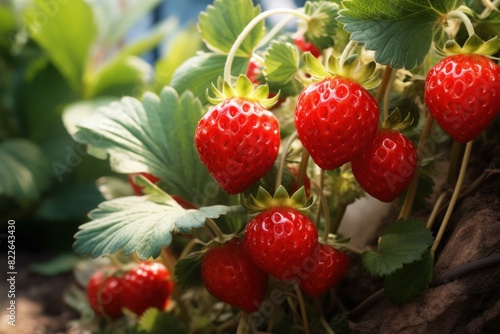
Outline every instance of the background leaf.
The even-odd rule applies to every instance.
[[[277,82],[284,84],[293,78],[298,70],[299,66],[299,52],[298,48],[290,43],[280,41],[276,41],[271,43],[271,44],[265,55],[264,69],[263,69],[265,77],[268,81]]]
[[[422,259],[405,265],[385,278],[385,287],[384,292],[388,299],[394,303],[401,304],[410,302],[419,296],[427,288],[431,281],[433,276],[434,262],[434,256],[429,250],[423,255]]]
[[[160,92],[163,87],[169,85],[175,71],[179,67],[188,59],[195,56],[198,51],[202,48],[202,42],[195,25],[191,27],[183,30],[173,37],[173,39],[165,49],[165,56],[157,61],[155,68],[155,75],[154,92]],[[182,49],[182,53],[178,51]]]
[[[72,253],[62,253],[48,261],[40,263],[35,263],[30,266],[30,270],[31,272],[47,276],[53,276],[65,273],[72,271],[77,262],[81,261],[81,257],[78,256]]]
[[[223,194],[218,187],[199,158],[194,142],[194,133],[203,112],[201,105],[196,97],[189,91],[180,96],[171,88],[166,87],[159,97],[151,93],[145,93],[141,102],[133,98],[125,97],[121,101],[102,108],[95,115],[79,126],[80,130],[75,135],[75,139],[80,142],[105,151],[109,154],[112,169],[119,173],[128,174],[142,172],[147,172],[161,178],[169,194],[175,194],[196,205],[201,206],[216,202],[218,197]]]
[[[41,194],[50,184],[51,169],[47,159],[39,147],[29,140],[21,139],[12,139],[0,143],[0,195],[2,195],[20,200],[33,200],[39,198]]]
[[[85,95],[89,98],[107,96],[121,96],[125,95],[132,96],[140,96],[143,92],[147,82],[152,77],[153,69],[149,64],[140,58],[135,56],[128,56],[126,57],[119,57],[115,58],[110,62],[104,65],[98,72],[87,77]]]
[[[412,219],[406,220],[401,219],[389,225],[384,232],[379,243],[377,252],[373,251],[365,251],[362,256],[363,264],[367,270],[373,274],[382,276],[390,274],[404,266],[402,265],[421,259],[422,255],[433,243],[433,237],[431,232],[426,228],[426,224],[420,220]]]
[[[199,29],[203,39],[209,48],[214,51],[224,54],[228,54],[232,46],[241,32],[242,32],[249,22],[261,12],[260,6],[253,6],[252,0],[215,0],[213,4],[208,6],[205,12],[202,12],[199,17]],[[265,34],[265,27],[262,20],[245,39],[239,48],[236,54],[238,56],[250,58],[254,49]]]
[[[212,82],[216,83],[218,78],[223,75],[225,63],[227,58],[226,56],[213,53],[201,53],[191,58],[182,64],[174,73],[170,85],[181,94],[188,90],[198,97],[203,104],[208,103],[205,96],[206,90],[210,88]],[[249,60],[246,58],[236,57],[233,62],[231,73],[234,77],[242,73],[246,73]]]
[[[76,91],[81,91],[83,75],[87,59],[89,49],[96,36],[96,27],[92,11],[88,4],[83,0],[77,0],[67,1],[60,3],[56,1],[34,0],[32,5],[26,10],[25,17],[25,22],[29,32],[32,37],[42,48],[66,79]]]
[[[416,0],[412,1],[402,0],[375,0],[370,2],[357,0],[348,0],[342,2],[345,9],[341,10],[338,20],[345,24],[344,28],[351,33],[351,39],[364,44],[367,49],[375,51],[375,60],[381,64],[388,64],[393,67],[411,69],[421,64],[430,49],[434,34],[437,32],[436,27],[442,28],[441,20],[444,15],[458,7],[464,1],[450,0]]]

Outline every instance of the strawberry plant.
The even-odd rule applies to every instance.
[[[109,331],[126,328],[134,333],[157,333],[173,325],[179,333],[340,332],[350,316],[366,303],[345,303],[343,289],[361,271],[374,276],[373,281],[384,285],[383,293],[392,304],[408,304],[423,294],[433,280],[435,260],[462,188],[474,141],[487,141],[489,126],[500,111],[500,68],[496,61],[500,47],[497,27],[488,26],[496,2],[474,13],[475,1],[341,1],[307,1],[304,8],[263,10],[248,0],[217,0],[199,15],[198,31],[206,47],[178,67],[167,86],[137,98],[128,96],[100,108],[70,129],[74,139],[86,146],[90,155],[109,160],[113,172],[129,176],[137,196],[123,196],[110,190],[105,201],[89,213],[90,221],[80,226],[74,245],[75,252],[109,258],[117,268],[146,261],[162,262],[174,280],[171,301],[165,306],[163,298],[171,288],[164,274],[159,281],[140,279],[142,265],[134,272],[125,274],[120,282],[129,284],[120,312],[109,311],[99,302],[99,287],[107,282],[104,277],[90,283],[91,306],[97,314],[115,318],[124,313],[120,320],[105,322]],[[373,201],[390,202],[393,212],[371,237],[375,242],[358,249],[353,243],[363,229],[350,228],[345,211],[354,210],[361,196]],[[450,186],[437,188],[436,163],[445,156],[450,156]],[[425,149],[434,130],[447,137],[432,149]],[[264,19],[277,14],[287,14],[274,28],[267,28]],[[155,303],[141,303],[139,291],[159,299]],[[432,229],[440,209],[446,210],[438,228]],[[298,21],[293,31],[283,29],[290,20]],[[150,292],[160,284],[164,292]],[[368,214],[363,225],[372,223]],[[95,329],[97,320],[86,325]]]

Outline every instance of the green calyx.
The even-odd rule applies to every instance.
[[[268,98],[269,94],[269,88],[267,84],[259,86],[255,89],[249,78],[245,75],[240,75],[234,87],[230,85],[227,81],[223,81],[220,77],[216,87],[212,82],[212,90],[215,96],[216,97],[209,97],[208,88],[206,94],[207,100],[214,105],[218,104],[229,98],[240,98],[259,103],[263,108],[268,109],[272,108],[277,102],[279,98],[279,91],[273,98]]]
[[[306,211],[313,205],[314,201],[311,197],[308,201],[304,187],[302,187],[295,192],[291,197],[283,186],[280,186],[275,193],[273,197],[268,191],[261,187],[259,189],[256,196],[251,195],[248,197],[242,197],[241,201],[243,206],[252,213],[261,212],[273,207],[284,206],[293,208],[302,211]]]
[[[299,33],[307,37],[306,39],[322,50],[334,45],[333,37],[336,33],[336,29],[338,25],[336,18],[338,15],[339,5],[333,2],[321,1],[310,2],[312,1],[307,1],[304,8],[305,14],[309,16],[309,20],[300,22]]]
[[[303,60],[306,66],[306,70],[311,76],[313,82],[321,81],[326,78],[338,76],[350,79],[358,83],[366,89],[372,89],[377,87],[380,83],[380,79],[376,71],[376,63],[373,61],[363,65],[358,55],[349,56],[342,65],[337,57],[331,56],[329,59],[326,67],[310,53],[307,52],[303,54]]]
[[[329,196],[331,200],[332,205],[339,207],[348,205],[352,203],[357,199],[364,195],[364,191],[360,187],[353,174],[351,170],[345,171],[340,171],[340,168],[335,170],[327,173],[326,184],[327,187],[330,192]]]
[[[440,56],[445,57],[452,55],[463,54],[476,54],[485,56],[490,57],[495,54],[500,50],[500,38],[496,36],[487,41],[484,41],[479,37],[475,34],[472,34],[466,41],[462,47],[454,40],[450,40],[446,42],[443,48],[441,48],[436,45],[436,51]]]
[[[413,120],[409,112],[407,115],[403,120],[403,118],[399,109],[400,108],[396,108],[384,121],[382,125],[382,128],[389,130],[398,131],[398,132],[403,130],[410,126],[413,122]]]

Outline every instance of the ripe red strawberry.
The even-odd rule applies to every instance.
[[[141,173],[137,173],[129,174],[128,178],[129,182],[133,189],[135,194],[139,196],[143,195],[143,192],[141,187],[134,182],[134,179],[135,175],[139,174],[143,176],[154,184],[161,180],[157,177],[149,173],[143,172],[139,172]]]
[[[348,274],[349,266],[349,256],[345,253],[325,244],[319,244],[314,253],[314,260],[309,262],[308,266],[305,266],[303,276],[299,281],[300,288],[307,294],[312,297],[316,297],[321,295],[334,287]]]
[[[244,244],[248,254],[259,267],[268,273],[282,280],[289,280],[295,278],[295,271],[300,269],[305,259],[311,256],[318,242],[317,230],[309,218],[302,213],[290,207],[273,207],[261,213],[252,219],[248,224],[245,231]]]
[[[263,176],[271,169],[278,154],[280,143],[280,131],[278,121],[272,113],[262,107],[260,103],[249,99],[235,97],[226,99],[210,110],[199,122],[195,135],[195,142],[201,159],[208,169],[210,173],[224,190],[230,194],[236,194],[242,192]]]
[[[122,310],[121,296],[123,292],[123,286],[119,277],[108,276],[106,272],[102,270],[97,270],[91,277],[88,283],[86,291],[87,299],[91,307],[97,315],[105,315],[112,319],[118,318],[123,315]]]
[[[491,122],[500,110],[500,67],[487,57],[473,54],[460,54],[447,57],[443,59],[429,71],[426,79],[425,92],[425,100],[431,114],[440,126],[458,142],[465,143],[473,139],[489,126]]]
[[[299,139],[310,154],[315,163],[324,170],[332,170],[350,161],[364,149],[366,144],[372,141],[377,130],[379,118],[379,109],[375,100],[369,92],[356,82],[350,79],[338,76],[326,78],[307,87],[300,93],[295,110],[295,123]]]
[[[268,275],[254,264],[248,256],[243,246],[242,240],[233,238],[228,243],[210,248],[207,252],[203,260],[201,268],[202,279],[207,291],[217,298],[249,313],[256,311],[262,302],[267,288]]]
[[[297,47],[303,52],[310,52],[313,56],[317,58],[321,55],[321,51],[311,42],[306,41],[304,36],[302,35],[297,35],[293,37],[293,40]]]
[[[377,133],[375,138],[360,155],[353,160],[351,164],[353,174],[360,185],[367,193],[383,202],[390,202],[397,198],[407,187],[413,178],[416,168],[418,156],[415,148],[411,141],[402,134],[398,132],[383,129]]]
[[[126,272],[122,278],[122,282],[124,289],[122,296],[122,302],[123,306],[139,316],[149,308],[154,308],[163,309],[166,305],[173,289],[173,284],[168,271],[162,264],[154,262],[141,262],[137,267]]]

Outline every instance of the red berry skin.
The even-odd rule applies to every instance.
[[[380,130],[370,146],[351,162],[352,172],[359,184],[367,193],[383,202],[390,202],[397,198],[408,186],[412,179],[416,169],[418,157],[416,149],[409,139],[399,132],[386,130]]]
[[[304,36],[300,35],[293,37],[293,40],[297,47],[303,52],[309,52],[316,58],[317,58],[321,55],[321,51],[311,42],[306,41]]]
[[[347,254],[336,249],[331,246],[324,244],[319,244],[314,253],[314,257],[315,261],[310,261],[310,264],[304,269],[303,277],[299,282],[300,288],[307,294],[312,297],[317,297],[323,294],[339,284],[339,282],[347,276],[349,269],[350,260]]]
[[[139,174],[143,176],[154,184],[161,180],[157,177],[151,174],[144,172],[139,172],[141,173],[137,173],[129,174],[128,179],[129,177],[129,182],[133,189],[135,194],[138,196],[144,195],[142,189],[139,185],[135,184],[134,179],[135,175]]]
[[[461,143],[465,143],[473,139],[486,129],[500,110],[500,67],[487,57],[480,55],[455,55],[444,58],[430,70],[426,78],[425,91],[425,100],[430,113],[441,127],[454,139]]]
[[[146,310],[150,308],[164,309],[171,294],[173,289],[173,284],[168,271],[162,264],[154,262],[141,262],[137,267],[126,272],[122,278],[122,283],[124,287],[124,291],[122,297],[122,302],[123,306],[139,316]]]
[[[121,298],[123,291],[123,286],[120,278],[112,276],[108,276],[101,270],[97,270],[91,277],[88,283],[86,291],[87,299],[92,309],[99,316],[105,315],[112,319],[116,319],[123,315]]]
[[[350,161],[364,149],[367,143],[372,141],[376,133],[379,120],[379,109],[377,103],[370,93],[357,83],[349,79],[338,77],[330,77],[306,87],[299,95],[294,115],[296,127],[299,139],[310,154],[315,163],[324,170],[332,170]]]
[[[277,157],[280,144],[280,131],[278,122],[274,114],[252,101],[240,98],[230,98],[215,106],[200,120],[195,133],[195,143],[201,159],[221,188],[230,194],[240,193],[264,176],[272,167]]]
[[[247,70],[246,75],[250,80],[253,84],[261,84],[258,79],[261,72],[261,69],[257,62],[252,58],[253,59],[250,59]]]
[[[228,243],[210,248],[207,252],[203,260],[201,268],[202,278],[204,284],[208,292],[220,300],[239,308],[248,313],[257,311],[264,298],[267,289],[268,275],[263,271],[250,259],[245,250],[241,239],[232,238]]]
[[[292,280],[296,277],[296,273],[302,266],[304,261],[313,254],[315,248],[318,242],[318,237],[316,228],[307,216],[296,210],[288,207],[275,207],[262,212],[251,220],[246,227],[244,239],[244,244],[248,254],[255,263],[263,270],[279,279],[286,281]]]

